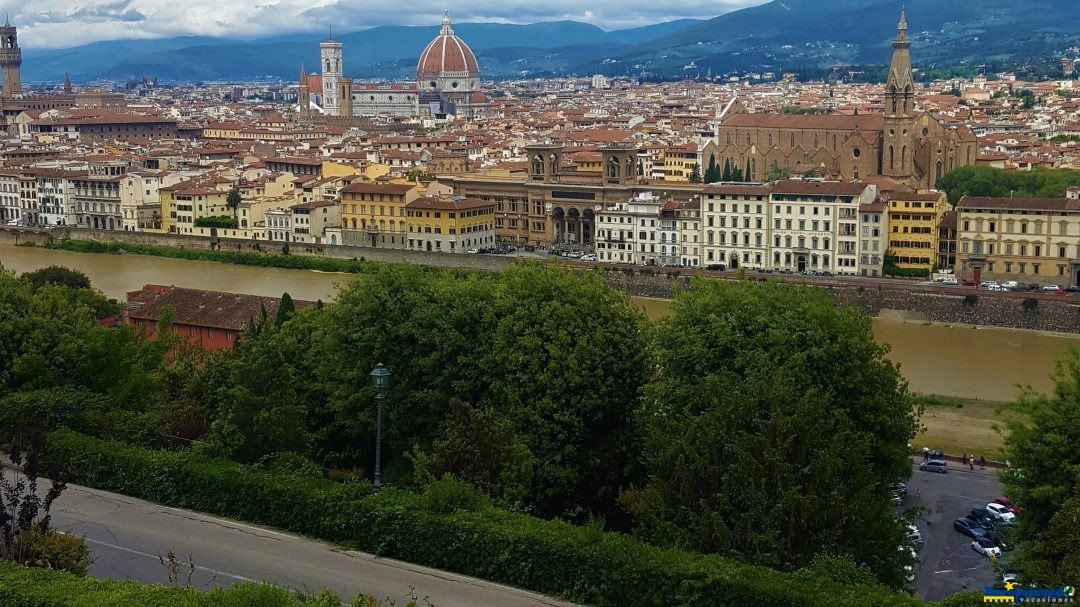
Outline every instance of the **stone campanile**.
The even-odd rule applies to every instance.
[[[885,96],[884,143],[882,150],[882,174],[899,179],[910,178],[914,173],[913,167],[914,141],[914,82],[910,54],[911,41],[908,37],[908,26],[905,13],[902,9],[898,26],[898,34],[893,43],[893,55],[887,79]]]
[[[3,72],[3,78],[2,93],[4,97],[11,97],[21,92],[21,65],[22,61],[21,50],[18,44],[17,30],[7,19],[0,29],[0,66]]]
[[[342,116],[340,106],[341,86],[343,77],[342,58],[343,44],[331,39],[324,40],[320,45],[322,68],[322,80],[323,88],[322,103],[326,114],[333,116]]]

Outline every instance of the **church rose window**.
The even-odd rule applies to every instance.
[[[853,157],[858,158],[861,156],[861,151],[859,148],[855,148],[852,152]]]

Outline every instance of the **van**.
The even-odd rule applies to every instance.
[[[919,466],[919,470],[943,474],[947,472],[947,463],[943,460],[934,459],[921,463]]]

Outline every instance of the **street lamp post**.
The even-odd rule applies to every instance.
[[[374,480],[374,487],[377,493],[381,487],[381,429],[382,407],[384,395],[384,390],[392,373],[380,362],[371,373],[376,390],[376,446]]]

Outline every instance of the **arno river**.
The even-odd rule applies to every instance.
[[[917,392],[1001,401],[1014,399],[1016,393],[1015,384],[1029,384],[1039,390],[1048,391],[1053,387],[1049,377],[1054,363],[1069,346],[1080,347],[1080,338],[1018,330],[931,325],[893,320],[874,319],[874,332],[877,339],[892,346],[890,357],[899,362],[913,390]],[[123,300],[126,292],[150,283],[278,297],[286,291],[295,299],[331,301],[339,284],[351,280],[351,275],[255,267],[130,255],[126,256],[76,253],[13,246],[9,243],[0,243],[0,265],[20,273],[51,265],[61,265],[81,270],[90,277],[94,285],[108,296]],[[662,316],[669,310],[669,303],[663,300],[637,299],[651,319]]]

